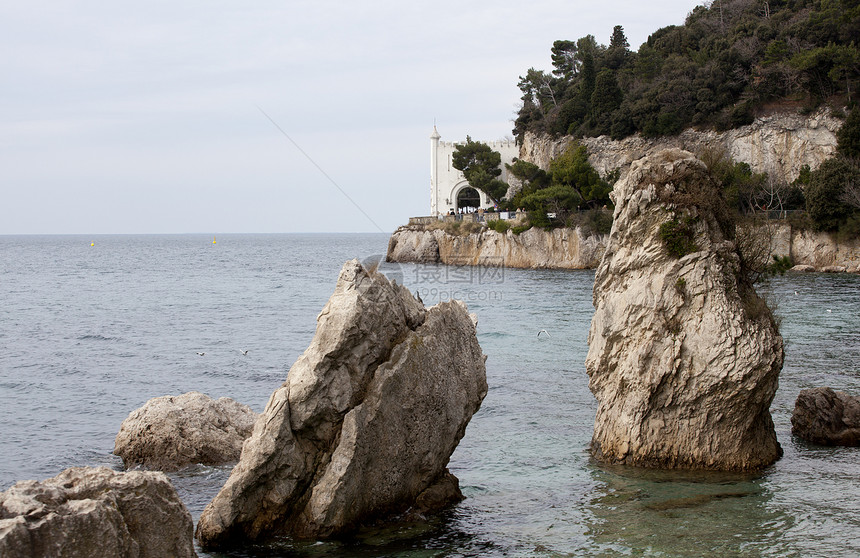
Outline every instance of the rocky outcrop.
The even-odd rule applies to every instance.
[[[388,262],[440,263],[450,265],[486,265],[519,268],[590,269],[598,267],[609,238],[606,234],[589,234],[581,228],[570,229],[562,228],[549,231],[533,228],[517,235],[510,230],[502,234],[487,228],[475,233],[456,235],[448,233],[441,229],[424,225],[409,225],[398,228],[389,240],[387,258]],[[840,241],[831,233],[794,229],[785,222],[772,227],[772,255],[789,256],[796,265],[794,271],[843,271],[860,273],[860,239]]]
[[[588,337],[589,349],[586,364],[591,389],[598,402],[591,451],[599,461],[652,467],[733,470],[754,470],[770,464],[781,455],[769,410],[783,362],[783,343],[769,310],[741,274],[740,261],[733,239],[733,228],[719,210],[718,194],[703,164],[686,151],[668,150],[634,162],[627,176],[616,184],[613,195],[616,205],[613,227],[606,253],[596,273],[593,298],[596,309]]]
[[[822,445],[860,446],[860,399],[840,391],[836,391],[828,387],[820,387],[800,391],[791,420],[793,434],[811,442]]]
[[[791,244],[790,253],[793,261],[798,265],[809,265],[819,271],[827,271],[827,268],[841,267],[843,271],[854,271],[860,269],[860,238],[839,241],[834,234],[804,230],[794,230],[791,234]]]
[[[96,556],[119,556],[131,558],[194,557],[192,518],[165,475],[158,472],[116,472],[106,468],[82,468],[70,468],[55,477],[41,482],[22,480],[0,495],[0,556],[7,558],[60,557],[67,558],[90,558]]]
[[[150,469],[173,471],[191,464],[215,465],[238,460],[244,440],[251,434],[257,415],[248,407],[228,398],[213,399],[199,392],[190,392],[177,396],[157,397],[146,402],[144,406],[134,411],[124,420],[116,437],[114,453],[122,458],[126,467],[142,465]]]
[[[795,112],[784,112],[757,118],[752,124],[724,132],[687,130],[676,136],[651,139],[636,135],[620,140],[612,140],[606,136],[579,139],[589,150],[589,160],[602,177],[617,169],[625,171],[633,161],[668,148],[680,148],[695,152],[703,148],[713,147],[722,149],[735,161],[748,163],[755,172],[767,172],[788,181],[795,180],[804,164],[814,169],[835,152],[837,144],[836,133],[844,121],[835,117],[826,108],[808,116]],[[573,137],[554,138],[526,133],[519,157],[548,171],[550,161],[562,153]]]
[[[484,359],[477,341],[475,327],[463,303],[455,301],[425,309],[405,287],[390,283],[383,275],[366,271],[357,260],[345,263],[332,296],[319,315],[316,335],[308,348],[292,367],[284,384],[273,393],[225,486],[205,509],[198,524],[197,537],[204,547],[222,547],[244,540],[284,534],[300,537],[324,537],[347,532],[367,522],[411,509],[415,512],[431,511],[461,498],[456,479],[446,470],[447,462],[487,391]]]
[[[561,228],[547,231],[535,227],[516,235],[510,230],[503,234],[486,228],[478,233],[455,235],[447,233],[441,229],[432,229],[420,226],[405,226],[397,229],[389,240],[387,260],[393,262],[439,263],[461,265],[482,265],[527,268],[591,269],[597,266],[602,256],[608,235],[589,234],[582,228]]]

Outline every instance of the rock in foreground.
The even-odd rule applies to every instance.
[[[825,445],[860,446],[860,399],[840,391],[836,391],[828,387],[820,387],[800,391],[791,420],[793,434],[813,443]]]
[[[769,410],[783,362],[783,343],[770,312],[742,273],[743,261],[734,242],[734,229],[703,163],[682,150],[669,150],[635,161],[627,175],[613,188],[616,207],[609,245],[596,275],[593,296],[596,310],[589,334],[589,351],[586,363],[591,389],[598,402],[591,452],[600,461],[652,467],[728,470],[755,470],[774,462],[781,454]]]
[[[192,518],[165,475],[158,472],[116,472],[106,468],[82,468],[68,469],[56,477],[40,482],[22,480],[0,495],[0,556],[11,558],[59,557],[68,558],[90,558],[100,556],[120,556],[132,558],[194,557]]]
[[[134,411],[124,420],[116,437],[114,453],[122,458],[126,467],[142,465],[150,469],[173,471],[191,464],[215,465],[238,460],[244,440],[250,436],[257,416],[250,408],[229,398],[215,400],[200,392],[190,392],[177,396],[165,396],[151,399],[142,407]]]
[[[404,287],[393,285],[383,275],[366,271],[356,259],[343,265],[335,291],[319,316],[316,334],[310,346],[291,368],[287,380],[271,397],[226,485],[205,509],[198,524],[197,538],[205,548],[221,547],[247,540],[285,534],[300,537],[324,537],[344,533],[368,522],[406,511],[433,511],[462,498],[455,479],[445,467],[487,391],[485,366],[472,321],[461,301],[443,303],[426,310]]]

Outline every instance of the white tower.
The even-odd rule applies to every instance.
[[[433,131],[430,136],[431,144],[431,181],[430,188],[431,198],[430,202],[431,206],[431,215],[435,216],[439,215],[438,200],[438,163],[438,149],[439,139],[441,138],[434,123]]]

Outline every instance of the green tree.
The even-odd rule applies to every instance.
[[[555,75],[569,80],[577,75],[580,62],[577,58],[577,54],[578,50],[575,42],[567,40],[558,40],[553,43],[551,51],[552,64],[554,68],[551,72]]]
[[[614,70],[621,68],[624,65],[629,54],[629,43],[625,35],[621,25],[616,25],[611,36],[609,48],[606,53],[606,66]]]
[[[837,134],[839,153],[845,157],[851,158],[860,159],[860,111],[855,107],[851,112]]]
[[[543,169],[532,163],[521,160],[516,160],[511,164],[506,164],[506,167],[511,175],[515,177],[523,183],[524,187],[542,188],[548,186],[550,182],[550,177]]]
[[[501,155],[482,142],[474,142],[467,135],[466,143],[456,145],[452,158],[452,165],[457,169],[463,172],[464,176],[472,187],[483,192],[495,202],[498,203],[506,193],[508,185],[497,178],[501,175]]]
[[[570,187],[577,192],[581,200],[581,204],[595,208],[610,203],[608,194],[611,190],[611,186],[601,179],[597,172],[588,161],[588,153],[586,147],[573,141],[567,148],[564,153],[550,163],[550,173],[554,184]]]
[[[622,104],[623,94],[617,83],[615,72],[609,69],[604,69],[596,77],[591,99],[591,114],[592,132],[599,135],[609,134],[611,130],[613,112]]]
[[[582,198],[576,190],[568,185],[554,184],[548,187],[540,189],[522,198],[522,206],[529,211],[541,211],[545,213],[555,213],[558,220],[564,221],[566,217],[571,211],[576,209]]]
[[[834,231],[855,211],[843,201],[847,184],[860,183],[860,169],[850,163],[846,158],[838,156],[825,161],[811,174],[809,183],[805,189],[806,208],[816,230],[829,231]]]

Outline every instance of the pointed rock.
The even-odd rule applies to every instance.
[[[675,148],[635,161],[627,175],[615,185],[613,196],[616,204],[610,241],[595,278],[594,295],[595,314],[591,325],[586,365],[592,391],[598,402],[591,451],[599,461],[652,467],[751,470],[769,465],[781,455],[769,410],[783,361],[783,343],[769,309],[745,278],[730,219],[704,164],[687,152]]]
[[[286,382],[273,393],[227,483],[202,513],[196,534],[203,547],[214,548],[280,534],[302,537],[324,537],[348,532],[364,523],[423,506],[436,509],[462,498],[445,466],[487,391],[484,361],[466,305],[456,301],[425,309],[405,287],[391,284],[383,275],[366,271],[356,259],[344,264],[334,293],[318,317],[317,332],[309,347],[291,368]]]

